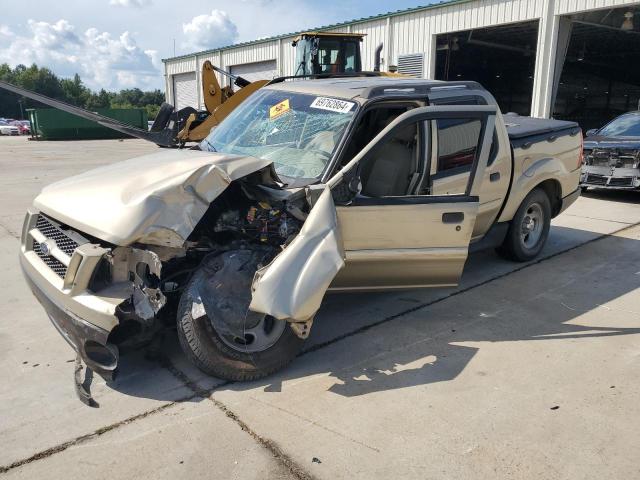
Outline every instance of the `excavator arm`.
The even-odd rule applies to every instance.
[[[138,128],[63,101],[51,98],[0,80],[0,87],[17,94],[97,123],[103,126],[131,136],[152,142],[163,147],[178,147],[187,142],[197,142],[202,140],[208,135],[212,128],[216,126],[250,95],[267,84],[268,80],[251,82],[217,67],[207,61],[203,64],[202,75],[203,97],[207,112],[199,112],[190,106],[176,111],[172,105],[163,103],[150,131]],[[234,92],[232,87],[221,87],[214,72],[219,73],[230,78],[240,89]]]

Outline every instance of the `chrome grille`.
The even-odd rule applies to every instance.
[[[64,279],[67,270],[67,266],[51,255],[47,255],[43,253],[41,248],[41,244],[34,240],[33,241],[33,251],[43,260],[45,264],[59,276]]]
[[[77,242],[68,236],[61,230],[54,225],[48,218],[41,214],[37,218],[36,228],[48,239],[54,240],[58,248],[63,251],[66,255],[71,256],[77,247],[79,246]]]

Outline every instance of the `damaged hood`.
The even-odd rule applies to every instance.
[[[222,193],[231,182],[269,166],[273,162],[262,159],[195,150],[167,150],[95,169],[50,185],[44,188],[34,202],[36,208],[55,219],[88,234],[117,245],[129,245],[135,242],[172,247],[180,247],[191,233],[208,208],[210,203]]]

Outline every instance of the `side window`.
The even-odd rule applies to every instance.
[[[438,146],[437,173],[449,172],[452,173],[462,173],[469,170],[475,159],[479,146],[479,141],[482,125],[480,120],[476,119],[440,119],[436,121]]]
[[[477,95],[473,95],[469,96],[462,96],[434,99],[430,100],[432,105],[487,105],[485,98]],[[488,164],[491,165],[496,160],[498,151],[498,140],[497,131],[494,131]]]

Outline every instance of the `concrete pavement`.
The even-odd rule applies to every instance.
[[[186,362],[171,334],[165,340],[166,361],[146,360],[144,353],[124,357],[121,378],[108,385],[96,379],[91,388],[101,408],[89,409],[76,400],[72,386],[73,354],[49,322],[21,279],[16,257],[23,212],[42,185],[101,164],[155,151],[155,147],[137,140],[80,142],[28,142],[23,138],[0,138],[0,261],[0,301],[6,313],[0,321],[0,371],[6,387],[0,394],[0,471],[9,477],[36,478],[82,477],[199,478],[632,478],[640,475],[640,429],[637,382],[640,356],[640,228],[640,194],[619,192],[589,193],[555,221],[542,258],[530,265],[509,263],[486,251],[471,256],[459,289],[329,296],[324,303],[304,352],[286,371],[258,383],[230,384],[206,377]]]

